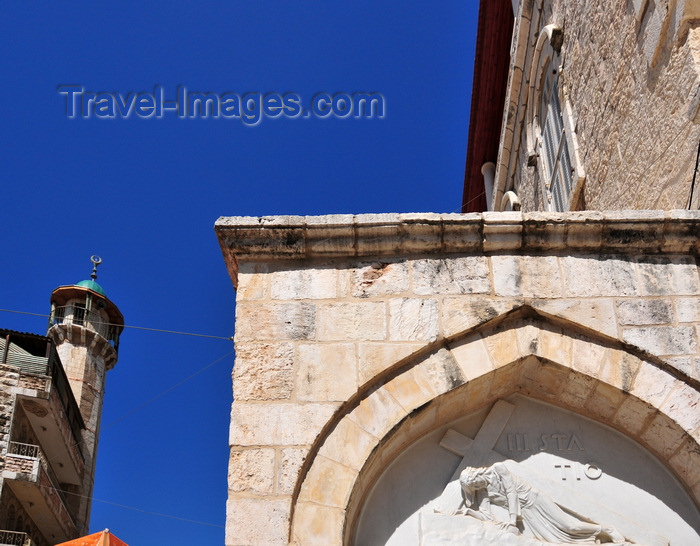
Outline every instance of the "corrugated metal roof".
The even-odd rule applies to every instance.
[[[6,364],[18,367],[24,372],[41,374],[46,375],[47,373],[48,358],[44,356],[40,356],[34,355],[10,341]],[[4,354],[6,343],[6,339],[0,337],[0,354]]]

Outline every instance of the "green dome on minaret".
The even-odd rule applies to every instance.
[[[105,297],[107,296],[104,290],[96,281],[90,279],[88,280],[84,280],[79,282],[74,285],[78,287],[83,287],[91,290]]]

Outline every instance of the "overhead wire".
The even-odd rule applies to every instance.
[[[192,379],[226,358],[234,354],[234,351],[229,351],[228,353],[216,359],[194,373],[163,391],[159,394],[143,403],[110,423],[100,430],[103,431],[108,429],[132,414],[142,409],[146,406],[165,395],[171,391]]]
[[[211,527],[224,528],[224,526],[157,512],[150,511],[135,507],[107,501],[93,497],[59,489],[51,484],[40,484],[42,487],[50,489],[60,493],[76,496],[105,504],[111,505],[126,509],[143,513],[149,515],[158,516]],[[163,391],[159,394],[143,403],[100,429],[100,434],[141,409],[178,387],[192,379],[226,358],[232,355],[235,351],[231,351],[216,359],[189,376]],[[72,445],[72,447],[76,447],[85,442],[84,438]],[[58,456],[54,456],[50,461]]]
[[[228,337],[206,334],[178,331],[131,325],[122,325],[114,323],[93,321],[95,322],[93,323],[108,326],[119,326],[126,328],[164,333],[216,339],[231,341],[233,340],[233,336]],[[49,318],[50,318],[50,315],[46,314],[6,309],[0,309],[0,312],[4,312]]]
[[[224,526],[152,511],[95,498],[87,495],[83,495],[57,488],[50,484],[39,484],[43,487],[67,495],[77,496],[92,501],[110,505],[138,512],[149,515],[167,518],[200,525],[218,528],[224,528]],[[101,428],[101,433],[108,429],[162,397],[178,387],[191,380],[213,366],[235,353],[230,351],[178,382]],[[169,330],[125,325],[123,326],[142,330],[200,337],[228,340],[233,340],[232,336],[228,337],[182,332]],[[0,309],[0,312],[7,312],[47,318],[51,315],[4,309]],[[71,446],[76,447],[85,442],[84,438]]]
[[[162,517],[186,522],[210,527],[223,528],[226,526],[191,519],[178,516],[145,510],[140,508],[113,502],[100,499],[93,497],[59,489],[51,485],[39,484],[40,487],[68,495],[87,499],[93,502],[96,502],[134,511],[149,515]]]

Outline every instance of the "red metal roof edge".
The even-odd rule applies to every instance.
[[[514,20],[512,2],[508,0],[481,0],[480,4],[476,43],[469,130],[462,207],[462,212],[481,212],[486,210],[486,199],[481,172],[482,165],[487,161],[496,161],[510,62],[510,45]]]

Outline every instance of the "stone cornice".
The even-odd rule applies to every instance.
[[[431,213],[244,217],[220,217],[215,224],[215,230],[230,274],[236,286],[238,261],[255,262],[372,256],[514,253],[554,253],[565,254],[598,253],[631,254],[700,254],[700,211],[638,211],[627,211],[552,213],[491,212],[466,214],[439,214]]]
[[[220,217],[214,225],[224,256],[235,255],[238,260],[262,261],[315,258],[415,254],[484,253],[508,251],[547,252],[679,253],[697,254],[700,247],[700,211],[630,211],[550,213],[492,212],[465,214],[440,214],[430,213],[305,216]]]

